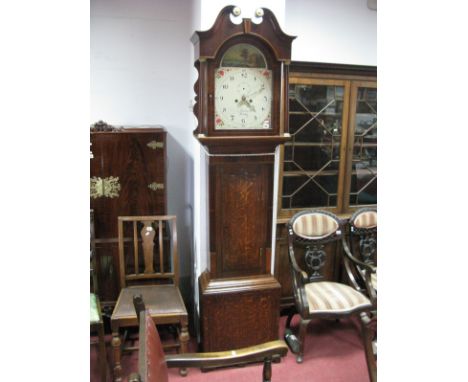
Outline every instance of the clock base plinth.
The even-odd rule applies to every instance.
[[[205,271],[199,278],[201,324],[203,352],[209,352],[233,350],[278,339],[280,302],[280,284],[271,274],[265,275],[218,279],[210,279],[210,271]]]

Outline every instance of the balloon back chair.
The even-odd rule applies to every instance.
[[[345,266],[350,283],[355,289],[364,293],[370,298],[374,307],[372,312],[361,317],[365,328],[365,350],[367,363],[370,377],[372,381],[376,380],[377,372],[377,212],[376,208],[361,208],[354,213],[351,217],[348,224],[349,230],[348,234],[349,240],[349,245],[343,237],[343,247],[345,255],[344,260]]]
[[[333,262],[342,256],[334,256],[328,245],[332,243],[338,244],[342,237],[342,224],[338,217],[328,211],[314,210],[307,210],[298,213],[292,217],[288,223],[288,246],[289,258],[292,274],[293,289],[296,309],[300,316],[299,333],[299,344],[296,359],[297,363],[302,363],[304,354],[304,343],[308,325],[312,318],[326,318],[337,319],[353,315],[358,315],[362,312],[370,311],[372,307],[371,302],[367,296],[348,285],[334,281],[335,276],[328,270],[339,267]],[[293,314],[290,313],[285,326],[289,328]],[[303,270],[297,263],[306,264]],[[303,261],[297,262],[302,254]]]
[[[343,246],[345,254],[344,262],[348,277],[352,286],[357,290],[367,294],[376,307],[377,299],[377,210],[374,208],[361,208],[352,215],[349,221],[349,246],[343,239]]]

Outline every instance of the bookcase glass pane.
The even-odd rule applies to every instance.
[[[350,194],[350,205],[355,206],[371,204],[377,204],[377,88],[359,87],[357,90],[357,98],[355,114],[356,122],[355,127]]]
[[[340,146],[342,131],[342,121],[344,86],[291,84],[289,88],[289,129],[291,136],[291,141],[285,144],[284,154],[282,208],[336,207],[337,203],[338,177],[340,154]]]

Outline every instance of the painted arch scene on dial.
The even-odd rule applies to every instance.
[[[267,67],[265,57],[256,47],[248,44],[237,44],[227,50],[222,59],[220,67],[216,69],[215,78],[215,129],[271,129],[272,80],[272,72]]]

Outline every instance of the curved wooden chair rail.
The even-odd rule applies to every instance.
[[[132,373],[129,378],[129,382],[168,382],[167,367],[181,368],[196,367],[202,368],[231,366],[243,363],[263,360],[263,382],[267,382],[271,381],[272,370],[271,363],[287,354],[288,348],[285,342],[281,340],[273,341],[258,345],[244,348],[238,350],[217,352],[201,353],[191,353],[168,355],[164,355],[156,326],[146,310],[141,295],[136,295],[133,300],[139,321],[139,369],[138,373]]]

